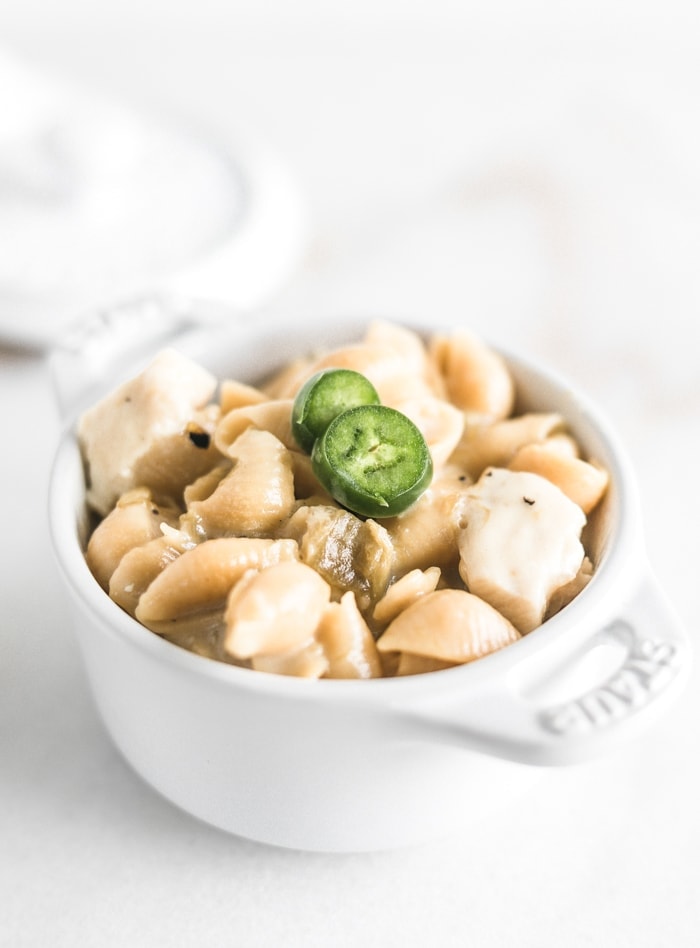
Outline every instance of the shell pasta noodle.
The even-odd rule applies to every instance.
[[[218,378],[171,348],[83,414],[77,428],[87,479],[87,503],[96,521],[86,546],[87,564],[107,596],[152,632],[203,657],[265,673],[311,678],[364,679],[429,673],[478,660],[527,636],[584,590],[598,564],[593,519],[608,489],[609,474],[595,458],[586,456],[561,413],[519,409],[517,385],[503,356],[462,329],[426,338],[405,327],[376,320],[355,343],[306,356],[261,379]],[[353,484],[338,495],[334,485],[354,476],[374,495],[355,510]],[[402,503],[382,497],[387,483]],[[401,464],[414,473],[404,489]],[[418,476],[415,451],[425,454]],[[353,391],[346,406],[342,391]]]

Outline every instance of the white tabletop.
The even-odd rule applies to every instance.
[[[105,11],[80,0],[43,4],[6,0],[0,9],[0,36],[8,48],[103,92],[197,121],[223,133],[252,127],[286,159],[309,203],[314,237],[303,265],[270,304],[296,321],[309,314],[354,312],[400,317],[406,311],[456,318],[495,341],[554,363],[604,405],[627,445],[639,475],[651,565],[697,641],[700,430],[698,363],[700,159],[698,23],[690,4],[595,5],[563,17],[558,4],[498,4],[498,12],[437,0],[421,11],[397,2],[327,5],[316,3],[130,0]],[[0,399],[3,421],[0,672],[0,944],[16,948],[92,946],[460,946],[694,948],[700,943],[699,672],[681,698],[652,730],[602,760],[571,769],[548,770],[525,796],[454,837],[398,853],[334,856],[277,850],[228,836],[189,818],[156,796],[119,758],[95,714],[48,539],[44,498],[59,423],[43,358],[0,348]]]

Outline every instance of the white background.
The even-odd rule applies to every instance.
[[[0,44],[96,90],[225,135],[254,130],[286,160],[308,202],[313,238],[298,272],[271,303],[291,317],[348,311],[397,317],[408,310],[462,321],[497,342],[545,359],[575,379],[607,410],[631,453],[640,480],[650,561],[697,644],[700,427],[698,304],[700,300],[700,19],[692,4],[382,2],[320,3],[129,0],[111,6],[80,0],[1,0]],[[47,538],[44,493],[59,425],[43,360],[9,347],[0,351],[0,404],[3,418],[0,670],[0,944],[9,946],[352,945],[693,948],[700,944],[700,765],[698,673],[671,712],[644,738],[584,768],[548,772],[525,797],[452,838],[402,853],[329,856],[280,851],[226,836],[179,813],[140,782],[117,756],[94,713]]]

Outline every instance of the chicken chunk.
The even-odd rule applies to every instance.
[[[169,470],[182,470],[181,489],[209,466],[210,436],[199,422],[198,413],[210,400],[216,388],[216,378],[203,368],[173,350],[163,350],[140,375],[126,382],[83,415],[78,433],[89,476],[88,500],[98,514],[104,516],[111,510],[119,496],[140,484],[143,468],[152,466],[162,470],[161,457],[165,444]],[[160,459],[150,466],[148,460],[152,455]],[[192,461],[188,464],[181,455]]]
[[[575,578],[583,562],[584,550],[579,538],[586,519],[580,507],[574,503],[557,487],[539,475],[490,467],[467,493],[463,511],[463,528],[459,537],[460,574],[469,590],[493,606],[524,634],[541,624],[550,598],[557,589]]]

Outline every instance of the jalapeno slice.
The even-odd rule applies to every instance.
[[[355,407],[338,414],[314,445],[312,453],[312,465],[317,478],[338,502],[354,513],[373,518],[391,517],[401,513],[410,507],[430,484],[433,471],[431,455],[421,432],[407,416],[387,406],[373,404]]]
[[[316,440],[322,435],[332,420],[343,411],[361,405],[379,404],[380,399],[372,383],[363,375],[350,369],[328,368],[318,372],[309,378],[299,391],[294,401],[292,409],[292,431],[296,441],[306,452],[310,453]]]

